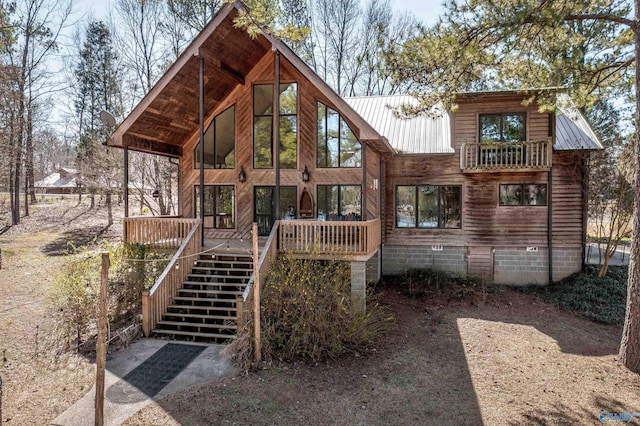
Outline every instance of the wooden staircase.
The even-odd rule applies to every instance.
[[[196,261],[173,302],[168,308],[152,332],[158,337],[163,336],[175,339],[208,342],[223,343],[235,338],[237,326],[236,297],[244,292],[253,272],[253,264],[251,256],[245,253],[234,253],[225,252],[212,255],[201,255]]]

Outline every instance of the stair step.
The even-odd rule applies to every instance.
[[[233,264],[249,266],[253,266],[253,260],[250,258],[244,258],[226,259],[220,258],[224,256],[217,256],[213,258],[209,257],[201,257],[195,260],[196,262],[209,263],[220,263]]]
[[[194,319],[213,320],[236,320],[236,316],[220,315],[214,315],[194,314],[182,313],[170,312],[166,312],[162,317],[178,317]]]
[[[193,302],[203,302],[214,303],[218,302],[227,303],[235,303],[235,299],[225,299],[213,298],[193,297],[181,296],[177,296],[173,299],[176,301]],[[224,306],[221,308],[230,309],[235,309],[235,307],[228,307]],[[197,305],[185,305],[188,306],[199,306]],[[209,305],[205,307],[215,307],[213,306]]]
[[[209,306],[187,305],[169,305],[166,315],[183,314],[191,315],[195,314],[200,315],[204,315],[212,317],[222,316],[235,318],[237,310],[236,307],[222,306]]]
[[[235,329],[237,328],[235,324],[218,324],[196,323],[176,321],[161,320],[157,323],[158,325],[173,326],[178,326],[178,327],[182,326],[203,328],[214,329]]]
[[[251,273],[253,269],[245,268],[230,268],[202,266],[193,266],[191,271],[195,270],[202,271],[235,271],[245,273]]]
[[[171,330],[155,329],[151,331],[154,333],[160,334],[175,335],[206,338],[233,339],[237,338],[235,334],[206,333],[202,332],[194,332]]]
[[[185,286],[209,287],[218,287],[222,288],[225,287],[240,288],[244,289],[247,285],[247,283],[220,282],[212,281],[193,281],[189,280],[184,282],[183,284],[183,288],[187,288]]]
[[[207,275],[195,274],[188,274],[186,282],[187,281],[192,281],[188,278],[196,278],[219,279],[228,279],[247,280],[251,277],[250,276],[242,275],[229,275],[211,274]]]
[[[181,296],[184,293],[192,293],[206,295],[242,295],[244,291],[239,291],[217,290],[206,290],[186,289],[184,288],[178,291]],[[189,296],[184,296],[187,297]]]

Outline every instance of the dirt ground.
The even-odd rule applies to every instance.
[[[113,240],[120,237],[121,227],[116,225],[106,230],[106,209],[100,207],[89,209],[88,200],[77,206],[77,199],[62,200],[50,199],[33,206],[29,217],[23,218],[21,225],[6,230],[0,237],[0,248],[2,252],[2,267],[0,271],[0,366],[0,377],[3,383],[1,423],[11,425],[45,425],[65,410],[90,389],[95,379],[94,368],[89,360],[73,353],[55,355],[53,349],[53,325],[45,300],[49,288],[64,259],[63,255],[71,242],[78,247],[85,246],[97,235]],[[0,229],[9,214],[0,211]]]
[[[191,389],[148,406],[128,420],[126,425],[214,425],[218,424],[287,425],[311,424],[400,425],[431,424],[443,425],[598,424],[600,412],[616,413],[640,411],[640,376],[631,373],[616,361],[621,327],[599,325],[564,312],[529,295],[509,291],[476,304],[406,298],[393,288],[384,288],[382,298],[396,316],[394,331],[378,342],[370,352],[317,365],[293,364],[272,364],[259,371]],[[38,205],[24,224],[1,235],[0,305],[0,376],[3,380],[2,425],[46,425],[89,390],[95,377],[91,361],[73,354],[55,358],[45,348],[49,320],[43,300],[70,238],[80,245],[102,230],[107,218],[104,209],[89,210],[87,205],[76,206],[71,202]],[[116,225],[101,234],[111,239],[118,239],[120,228]],[[635,418],[631,424],[640,424],[640,418]]]
[[[640,377],[623,368],[616,360],[621,328],[591,323],[561,311],[530,296],[512,291],[492,298],[477,307],[467,303],[444,303],[406,298],[393,289],[385,289],[384,298],[397,317],[395,331],[383,339],[372,353],[319,365],[272,365],[261,371],[192,389],[153,404],[129,419],[126,425],[205,425],[216,424],[289,425],[312,424],[335,425],[414,425],[418,424],[449,425],[517,425],[526,424],[555,425],[600,424],[599,416],[604,410],[613,413],[640,411]],[[640,425],[640,417],[631,423]]]

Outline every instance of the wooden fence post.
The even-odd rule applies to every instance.
[[[261,342],[260,311],[260,284],[258,238],[258,230],[257,223],[254,222],[252,226],[253,257],[254,277],[254,334],[255,356],[255,362],[261,362]]]
[[[142,294],[142,328],[144,336],[148,337],[150,333],[150,296],[149,291],[144,291]]]
[[[107,311],[106,307],[108,274],[110,264],[109,253],[105,251],[102,255],[101,281],[100,285],[99,302],[98,334],[96,350],[96,362],[97,366],[96,379],[95,410],[95,426],[103,426],[104,422],[104,404],[105,382],[106,346]]]

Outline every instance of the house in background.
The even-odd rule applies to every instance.
[[[255,222],[262,237],[261,276],[278,252],[351,262],[352,296],[357,305],[364,308],[366,282],[378,280],[382,273],[400,273],[410,268],[432,267],[481,276],[508,284],[545,283],[562,278],[581,269],[585,230],[585,163],[589,150],[602,147],[580,114],[570,107],[558,108],[559,115],[539,112],[538,106],[524,102],[528,95],[511,92],[459,94],[455,112],[441,114],[439,118],[419,117],[404,121],[394,116],[392,108],[414,100],[407,96],[341,98],[282,42],[268,35],[249,36],[246,31],[233,25],[241,4],[226,4],[112,135],[111,145],[125,149],[125,170],[130,149],[179,159],[179,218],[126,218],[125,238],[131,242],[172,243],[180,250],[161,279],[143,299],[144,330],[199,337],[228,338],[236,327],[223,318],[240,317],[251,293],[252,272],[245,245]],[[208,256],[192,258],[207,249]]]
[[[41,180],[35,182],[34,186],[37,194],[54,194],[58,195],[65,194],[72,194],[77,193],[80,184],[79,179],[79,174],[76,169],[65,167],[60,167],[54,172],[50,174]]]

